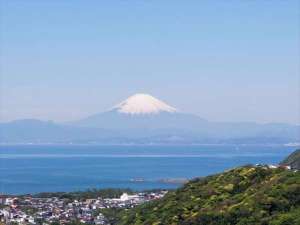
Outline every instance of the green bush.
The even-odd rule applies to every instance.
[[[144,204],[128,211],[122,211],[118,213],[118,220],[113,224],[124,225],[193,225],[281,225],[300,224],[299,220],[300,210],[300,172],[289,171],[282,169],[268,169],[260,167],[246,166],[231,170],[221,174],[191,181],[179,189],[168,193],[163,199]]]

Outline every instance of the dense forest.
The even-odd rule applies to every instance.
[[[262,166],[244,166],[219,174],[193,180],[188,183],[178,190],[169,192],[163,199],[147,203],[130,210],[124,211],[118,214],[118,225],[214,225],[273,225],[291,225],[300,224],[300,173],[292,170],[287,170],[282,168],[272,169]]]

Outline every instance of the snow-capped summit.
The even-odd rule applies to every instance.
[[[119,104],[112,108],[115,110],[120,113],[131,114],[131,115],[146,114],[156,114],[162,112],[166,112],[173,113],[177,111],[177,109],[168,105],[162,101],[159,100],[150,95],[146,94],[135,94]]]

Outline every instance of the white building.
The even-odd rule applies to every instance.
[[[120,201],[125,202],[123,201],[128,201],[132,200],[139,199],[139,196],[137,195],[128,195],[127,193],[123,193],[120,198]]]

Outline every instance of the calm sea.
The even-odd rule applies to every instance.
[[[162,179],[190,178],[209,175],[223,171],[240,165],[260,163],[275,164],[279,162],[293,151],[294,147],[271,146],[194,146],[75,146],[71,145],[65,146],[33,146],[28,145],[24,146],[0,146],[0,193],[7,193],[12,194],[46,192],[86,190],[88,188],[131,188],[137,190],[160,188],[177,188],[180,184],[163,183]]]

